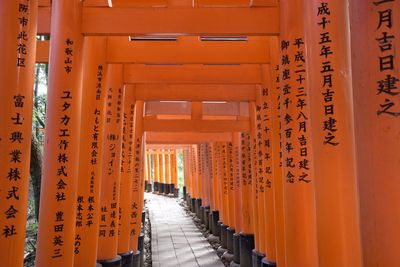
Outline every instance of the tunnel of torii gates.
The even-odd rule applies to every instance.
[[[56,0],[0,0],[0,267],[23,266],[28,189],[34,69],[35,63],[49,63],[49,78],[36,266],[120,266],[122,257],[125,266],[135,266],[126,262],[137,257],[145,188],[163,193],[177,193],[176,154],[183,153],[185,198],[191,209],[206,222],[214,235],[221,237],[222,245],[234,246],[235,262],[243,266],[346,266],[400,266],[400,114],[399,61],[400,1],[396,0],[125,0]],[[37,40],[37,35],[50,37],[48,41]]]

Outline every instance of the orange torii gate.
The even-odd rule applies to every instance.
[[[178,191],[177,157],[182,150],[184,195],[190,208],[214,236],[218,236],[232,266],[400,266],[398,247],[399,204],[397,200],[400,122],[398,62],[395,51],[398,47],[398,12],[400,3],[396,0],[367,1],[357,0],[219,0],[57,0],[0,0],[0,82],[4,88],[0,89],[0,156],[2,160],[0,187],[0,260],[5,267],[22,266],[28,191],[32,94],[34,62],[49,63],[49,86],[39,228],[36,266],[140,266],[141,221],[145,183],[153,184],[153,191],[175,195]],[[50,35],[50,41],[35,41],[36,34]]]

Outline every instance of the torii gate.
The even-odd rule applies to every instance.
[[[304,0],[133,0],[56,0],[0,0],[0,82],[0,123],[0,195],[2,212],[0,218],[0,261],[3,266],[22,266],[28,190],[32,95],[35,62],[50,62],[44,163],[36,266],[95,266],[97,261],[104,266],[139,263],[138,240],[146,170],[149,166],[146,145],[190,144],[184,151],[188,202],[201,218],[204,214],[199,211],[209,205],[211,232],[221,236],[222,245],[235,255],[234,261],[244,266],[295,266],[398,266],[400,261],[397,245],[400,234],[398,229],[400,206],[398,193],[400,112],[399,108],[398,69],[396,58],[399,0],[329,0],[308,1]],[[36,41],[36,34],[50,36],[50,41]],[[225,102],[216,107],[211,102]]]

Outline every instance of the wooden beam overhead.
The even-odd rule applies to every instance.
[[[130,64],[124,66],[124,82],[127,84],[161,83],[200,84],[261,84],[261,74],[260,65],[251,64],[253,65],[152,65]]]
[[[211,132],[249,132],[250,128],[250,120],[161,120],[154,117],[144,117],[144,131],[157,132]]]
[[[85,35],[129,35],[133,36],[152,35],[184,35],[207,36],[274,36],[279,34],[279,9],[276,5],[272,7],[246,8],[236,8],[234,7],[220,8],[126,8],[84,7],[82,14],[82,33]],[[38,34],[50,34],[50,18],[51,9],[48,7],[40,7],[39,11]]]
[[[257,85],[251,84],[163,84],[148,83],[146,84],[135,84],[127,85],[128,90],[135,90],[135,96],[137,100],[152,101],[216,101],[239,102],[255,101],[256,97],[256,91]]]
[[[184,36],[177,38],[177,41],[129,41],[129,37],[125,36],[121,37],[108,37],[106,56],[108,63],[141,64],[268,64],[270,61],[269,47],[271,37],[255,37],[257,36],[250,37],[245,41],[201,41],[199,36]],[[49,41],[37,41],[36,63],[47,63],[49,56]]]
[[[200,133],[186,132],[182,133],[172,132],[146,132],[146,143],[149,144],[194,144],[212,142],[228,142],[232,141],[232,133]],[[157,146],[150,146],[150,148],[155,147]]]

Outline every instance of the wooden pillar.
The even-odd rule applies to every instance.
[[[399,185],[400,159],[400,120],[399,57],[397,53],[400,48],[399,35],[400,1],[365,1],[351,0],[350,5],[350,13],[352,44],[352,61],[356,142],[358,179],[360,198],[361,224],[364,266],[400,266],[400,256],[397,245],[400,237],[400,231],[399,227],[400,199],[398,192]]]
[[[122,135],[123,117],[123,105],[124,93],[122,81],[123,65],[110,64],[107,66],[106,85],[106,109],[105,132],[102,155],[103,159],[100,204],[100,223],[98,247],[98,260],[107,264],[120,261],[120,257],[117,255],[119,223],[119,205],[120,183],[121,175],[120,171],[121,165],[121,153],[123,134]]]
[[[177,161],[178,149],[177,151],[176,149],[172,151],[171,158],[171,182],[172,186],[171,187],[173,191],[174,192],[170,192],[176,196],[175,193],[178,188],[179,190],[178,179],[178,172]]]
[[[290,1],[286,0],[281,2],[282,8],[282,15],[284,11],[286,15],[281,17],[281,75],[282,79],[281,96],[281,109],[283,152],[283,173],[285,181],[284,192],[286,247],[286,266],[295,266],[299,265],[310,266],[318,266],[318,256],[316,222],[316,215],[314,195],[313,155],[311,144],[311,122],[310,103],[309,98],[310,92],[309,79],[307,67],[308,62],[305,56],[307,44],[304,37],[303,15],[305,10],[304,0]]]
[[[231,229],[230,230],[234,232],[235,228],[235,216],[236,218],[235,211],[234,207],[235,197],[234,172],[233,153],[233,146],[232,142],[228,142],[227,145],[227,149],[226,153],[227,157],[227,179],[228,201],[228,224]]]
[[[257,137],[261,134],[257,127],[257,115],[259,118],[259,111],[257,111],[257,107],[259,104],[260,98],[259,91],[257,94],[257,102],[251,102],[249,106],[250,114],[251,128],[251,132],[250,134],[251,138],[250,145],[251,171],[253,179],[252,185],[252,189],[253,217],[254,229],[255,251],[257,253],[261,256],[263,253],[265,256],[264,239],[264,222],[263,205],[259,198],[260,198],[259,177],[258,170],[258,151],[259,147]],[[261,198],[264,200],[264,197]]]
[[[170,158],[170,154],[171,152],[168,148],[166,151],[165,149],[164,159],[165,177],[165,191],[164,193],[168,194],[172,192],[170,192],[171,184],[171,171]]]
[[[80,32],[80,22],[81,0],[60,0],[53,3],[51,13],[51,23],[50,58],[45,140],[43,166],[38,237],[36,259],[36,266],[72,266],[74,261],[75,225],[76,210],[74,208],[76,204],[78,176],[81,112],[81,77],[82,65],[80,56],[82,39]]]
[[[184,176],[184,185],[186,188],[186,193],[190,195],[191,194],[190,173],[190,168],[189,155],[189,151],[188,149],[184,149],[183,152],[183,158]]]
[[[242,133],[241,140],[242,175],[241,178],[242,189],[241,193],[242,197],[242,230],[240,234],[240,263],[245,266],[252,266],[252,251],[255,246],[254,236],[255,230],[255,226],[253,213],[257,211],[254,210],[252,193],[254,180],[252,172],[252,168],[251,159],[252,155],[251,148],[251,137],[249,133]]]
[[[358,196],[356,178],[352,86],[350,55],[348,0],[332,1],[319,1],[306,1],[305,14],[306,43],[308,47],[306,58],[308,65],[310,84],[310,103],[312,119],[311,128],[314,162],[315,197],[316,207],[319,266],[362,266]]]
[[[261,160],[259,159],[258,173],[261,173],[263,179],[259,178],[260,190],[264,190],[264,200],[261,202],[264,206],[264,220],[265,234],[264,242],[265,254],[264,263],[271,265],[276,264],[276,231],[275,208],[275,192],[274,187],[275,179],[273,171],[272,130],[273,132],[272,117],[273,100],[272,89],[272,79],[271,70],[269,65],[265,65],[261,67],[263,80],[262,87],[259,93],[260,95],[260,103],[257,109],[259,112],[258,120],[261,125],[261,134],[258,140],[258,144],[260,147]]]
[[[215,211],[215,195],[214,197],[215,192],[214,181],[216,177],[215,176],[214,171],[213,152],[213,145],[212,143],[208,143],[207,146],[207,165],[209,177],[209,193],[210,205],[209,203],[210,209],[210,214],[214,209]]]
[[[134,174],[133,168],[134,168],[133,162],[134,150],[134,120],[135,98],[134,90],[129,89],[125,86],[125,92],[123,114],[122,146],[121,154],[120,183],[119,227],[118,244],[118,254],[123,258],[129,258],[131,254],[130,247],[130,225],[131,205],[133,182],[132,178]]]
[[[0,94],[0,119],[1,123],[0,132],[0,145],[1,149],[0,156],[1,161],[0,168],[1,179],[0,184],[0,198],[2,202],[2,210],[0,218],[0,254],[1,264],[5,266],[23,266],[24,248],[29,181],[29,175],[31,142],[33,94],[32,94],[35,60],[37,13],[37,1],[5,1],[0,1],[0,79],[1,83]]]
[[[282,138],[281,107],[281,98],[280,94],[281,90],[281,84],[280,79],[281,75],[280,70],[280,58],[278,58],[279,50],[278,37],[271,38],[270,47],[271,54],[276,56],[272,58],[270,72],[271,70],[271,88],[270,93],[271,99],[270,104],[272,109],[271,113],[272,131],[271,135],[272,155],[272,174],[271,178],[272,182],[272,188],[274,195],[275,224],[276,254],[276,264],[279,266],[286,266],[285,259],[286,255],[285,236],[284,201],[284,188],[285,182],[282,173],[282,150],[283,148],[281,138]]]
[[[79,154],[78,193],[76,211],[76,223],[74,256],[74,266],[86,266],[95,265],[97,258],[97,247],[99,227],[99,209],[101,173],[103,161],[102,154],[103,133],[105,114],[105,91],[104,80],[106,69],[105,61],[106,45],[106,37],[85,37],[83,48],[83,83],[82,102],[86,104],[82,106],[82,114],[85,114],[82,118],[81,124]]]
[[[159,154],[155,150],[153,154],[154,170],[154,182],[153,186],[154,190],[153,192],[158,192],[160,184],[160,180],[159,163]]]
[[[143,152],[143,125],[144,101],[136,101],[135,107],[134,118],[134,157],[133,164],[134,168],[132,193],[131,208],[131,216],[130,245],[131,251],[132,249],[137,256],[138,254],[138,238],[140,234],[141,230],[141,218],[143,207],[143,181],[141,175],[142,167],[141,167]]]
[[[232,133],[233,153],[233,172],[234,194],[234,198],[235,220],[235,224],[234,226],[236,234],[239,234],[242,230],[242,220],[243,222],[242,213],[242,194],[241,190],[242,186],[241,181],[242,170],[241,155],[241,133],[237,132]]]
[[[161,184],[159,192],[161,193],[165,193],[166,180],[165,163],[165,149],[161,149],[163,150],[160,150],[159,161],[159,166],[160,180],[160,184]]]
[[[212,210],[215,211],[220,211],[219,192],[219,180],[218,167],[218,163],[217,148],[218,144],[217,143],[213,143],[212,146],[212,162],[213,182],[213,205],[214,205]]]

